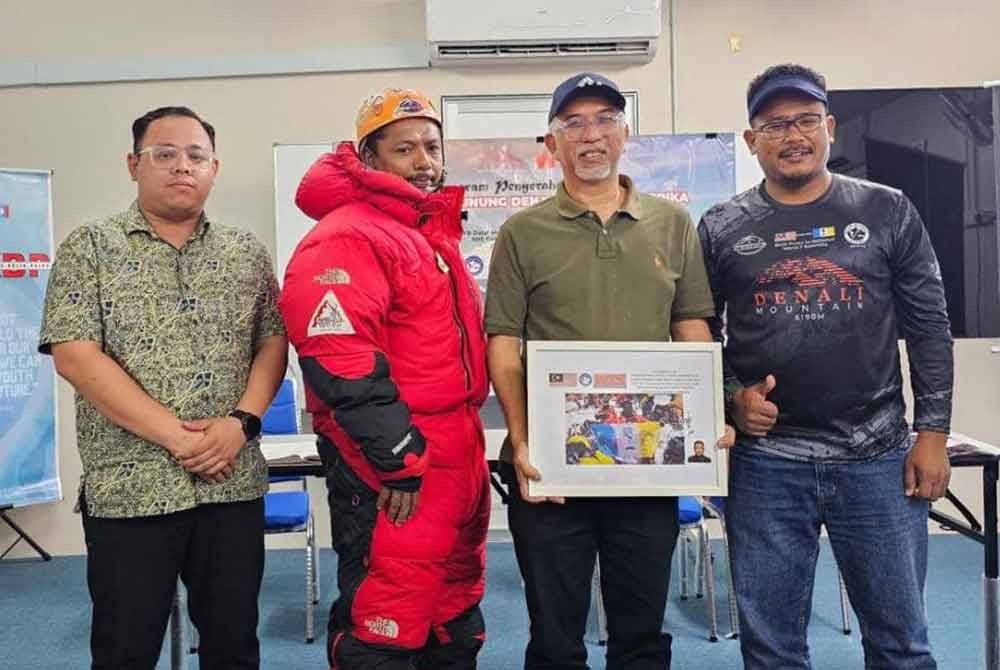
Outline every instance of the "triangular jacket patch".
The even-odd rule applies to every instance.
[[[316,308],[310,319],[307,336],[314,336],[332,334],[356,334],[353,326],[347,316],[333,290],[328,290]]]

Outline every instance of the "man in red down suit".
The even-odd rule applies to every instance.
[[[328,653],[332,669],[473,669],[485,634],[479,603],[484,591],[485,546],[491,502],[479,412],[488,388],[480,290],[466,269],[460,252],[462,187],[443,187],[444,164],[440,117],[427,97],[413,90],[388,89],[363,103],[357,119],[358,150],[348,141],[321,157],[304,176],[295,199],[300,209],[318,222],[298,245],[287,268],[279,305],[303,371],[307,403],[325,467],[340,595],[330,611]]]

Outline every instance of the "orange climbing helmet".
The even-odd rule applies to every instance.
[[[363,151],[366,139],[375,131],[396,121],[407,118],[424,118],[434,121],[440,128],[442,124],[441,118],[430,99],[418,91],[410,89],[388,88],[364,101],[359,110],[356,121],[356,128],[359,153]]]

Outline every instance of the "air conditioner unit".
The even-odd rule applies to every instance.
[[[426,0],[426,23],[431,65],[438,66],[537,62],[541,59],[558,60],[602,60],[614,62],[646,63],[653,59],[662,25],[662,4],[660,0],[489,0]]]

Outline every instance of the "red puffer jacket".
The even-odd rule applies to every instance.
[[[312,166],[299,185],[296,201],[302,212],[319,221],[298,245],[287,268],[279,305],[304,372],[307,402],[316,432],[332,441],[354,472],[375,491],[384,486],[415,491],[428,465],[438,462],[449,467],[483,460],[483,439],[477,411],[488,389],[480,291],[464,265],[460,250],[463,188],[453,186],[428,195],[397,176],[365,168],[351,143],[343,143]]]

